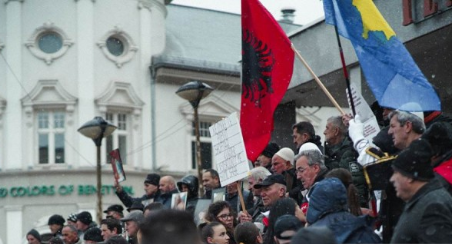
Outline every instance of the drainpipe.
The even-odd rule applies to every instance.
[[[151,141],[152,161],[152,170],[156,171],[157,170],[156,153],[156,132],[155,111],[155,100],[156,102],[155,95],[155,82],[156,84],[155,77],[155,71],[153,66],[151,64],[150,69],[150,83],[151,81],[150,88],[151,116]]]

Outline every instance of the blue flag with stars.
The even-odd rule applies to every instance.
[[[420,111],[441,111],[441,105],[439,97],[412,58],[400,40],[396,37],[395,33],[383,17],[374,4],[372,0],[323,0],[324,4],[325,17],[326,23],[336,26],[340,35],[350,40],[354,48],[370,88],[381,106],[413,112]]]

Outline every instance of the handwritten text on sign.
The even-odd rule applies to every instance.
[[[241,130],[238,121],[236,113],[232,113],[231,115],[215,124],[209,128],[212,140],[212,144],[214,153],[214,156],[220,178],[221,186],[224,186],[241,179],[247,176],[249,171],[249,166],[243,141]]]

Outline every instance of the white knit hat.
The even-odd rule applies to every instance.
[[[303,144],[302,145],[299,149],[299,154],[304,151],[311,150],[316,150],[322,154],[323,154],[318,147],[318,146],[313,143],[309,142],[307,142]]]
[[[286,147],[281,149],[274,155],[277,155],[283,159],[290,162],[292,165],[294,158],[294,153],[292,149]]]

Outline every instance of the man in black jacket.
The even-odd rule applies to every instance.
[[[127,208],[131,207],[134,202],[140,202],[145,206],[152,202],[156,201],[160,195],[159,190],[159,185],[160,177],[158,174],[152,173],[147,175],[146,179],[144,181],[144,188],[145,194],[141,197],[136,198],[132,198],[129,194],[124,191],[123,190],[121,186],[118,182],[115,183],[116,193],[116,194],[121,201]]]
[[[452,241],[452,198],[448,193],[434,177],[433,169],[431,165],[432,149],[428,142],[424,140],[414,140],[408,148],[401,152],[392,165],[394,172],[390,180],[393,184],[395,188],[397,196],[407,203],[402,214],[399,219],[390,243],[446,243]]]
[[[164,206],[164,208],[169,209],[171,208],[172,194],[178,192],[176,187],[176,183],[173,177],[171,176],[164,176],[160,178],[159,185],[160,195],[156,200],[156,202],[161,202]]]

